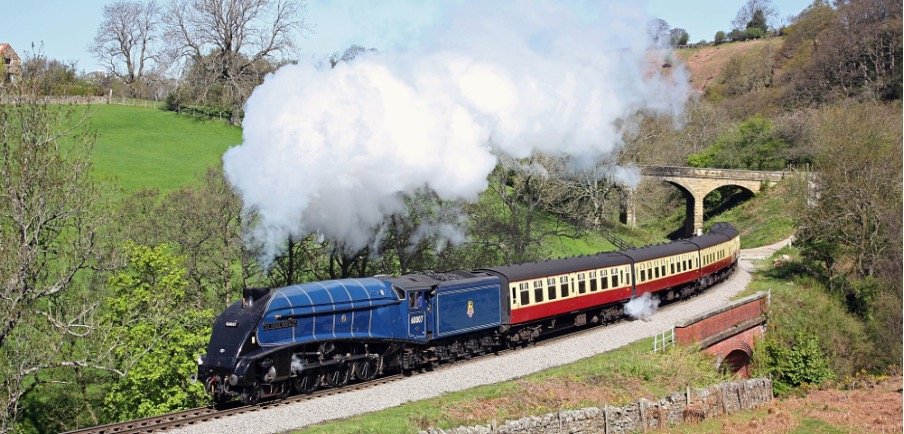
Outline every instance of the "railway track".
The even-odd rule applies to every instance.
[[[295,395],[281,400],[265,402],[258,404],[232,407],[217,410],[211,406],[198,408],[151,417],[122,422],[96,426],[77,430],[69,431],[63,434],[130,434],[153,433],[191,425],[202,422],[292,404],[298,402],[360,390],[396,381],[404,378],[402,374],[395,374],[335,389],[323,389],[308,395]]]
[[[405,379],[405,375],[397,373],[391,375],[334,389],[323,389],[307,395],[296,395],[280,400],[263,402],[258,404],[239,406],[217,410],[212,407],[203,407],[151,417],[69,431],[62,434],[139,434],[159,432],[203,422],[292,404],[299,402],[360,390]],[[544,346],[559,340],[578,336],[623,320],[619,319],[613,322],[592,325],[568,332],[567,331],[553,332],[530,346]],[[439,370],[453,368],[469,362],[518,350],[524,347],[515,347],[472,357],[458,362],[440,365],[435,369]]]

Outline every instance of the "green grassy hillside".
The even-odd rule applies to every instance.
[[[145,188],[156,188],[166,191],[196,182],[206,169],[220,163],[221,156],[228,148],[241,142],[241,129],[215,121],[203,121],[156,109],[115,105],[90,106],[90,126],[98,135],[93,157],[94,169],[97,178],[110,181],[108,193],[115,196]],[[753,247],[767,244],[787,237],[793,230],[788,203],[790,191],[788,187],[778,187],[720,215],[706,222],[708,226],[717,221],[729,221],[741,229],[744,247]],[[577,231],[573,229],[563,231],[575,235],[549,237],[543,241],[543,258],[567,257],[617,249],[598,233]],[[667,221],[657,222],[664,227],[645,227],[630,229],[616,225],[615,233],[637,245],[643,245],[663,241],[661,234],[681,227],[683,216],[681,212]],[[544,221],[544,225],[553,225],[552,221]]]
[[[804,193],[799,183],[792,179],[788,179],[756,195],[751,199],[704,222],[704,228],[707,229],[717,222],[728,222],[734,225],[740,232],[742,248],[752,248],[768,245],[782,240],[792,235],[795,229],[794,210],[805,200]]]
[[[222,155],[226,149],[241,142],[241,132],[240,128],[213,121],[202,121],[155,109],[113,105],[99,105],[90,107],[90,127],[98,134],[93,156],[94,170],[98,177],[105,180],[112,179],[126,192],[131,192],[144,188],[158,188],[165,191],[195,182],[211,166],[219,163]]]

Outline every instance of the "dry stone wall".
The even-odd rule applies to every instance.
[[[498,425],[494,423],[484,426],[460,427],[446,430],[431,428],[422,434],[495,434],[600,433],[606,434],[631,433],[677,425],[686,422],[698,422],[708,418],[757,407],[773,399],[771,379],[759,378],[723,383],[703,389],[689,389],[683,392],[677,392],[657,401],[640,400],[634,403],[620,407],[589,408],[551,413],[537,417],[527,417]]]

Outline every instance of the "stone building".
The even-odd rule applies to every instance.
[[[0,85],[8,83],[12,83],[19,79],[21,72],[21,59],[9,43],[0,43],[0,60],[2,60],[2,64],[0,64]]]

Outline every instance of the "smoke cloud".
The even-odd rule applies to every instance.
[[[476,2],[449,6],[444,25],[425,33],[419,43],[407,48],[364,53],[349,63],[287,65],[267,77],[247,101],[242,144],[224,154],[225,173],[248,209],[258,210],[260,218],[253,235],[263,243],[270,258],[287,238],[316,232],[355,251],[370,244],[386,216],[405,211],[404,197],[426,188],[443,201],[474,201],[487,187],[487,178],[501,154],[520,159],[538,151],[591,165],[601,159],[613,159],[622,143],[620,120],[640,110],[678,115],[689,93],[682,69],[672,66],[666,76],[660,73],[661,58],[668,54],[654,46],[646,30],[650,17],[634,3],[513,3]],[[432,225],[440,235],[461,238],[450,225]],[[636,170],[617,169],[613,175],[631,179]]]
[[[660,301],[656,298],[651,297],[650,293],[645,293],[639,297],[634,298],[624,305],[624,313],[635,319],[640,319],[644,321],[648,321],[656,311]]]

